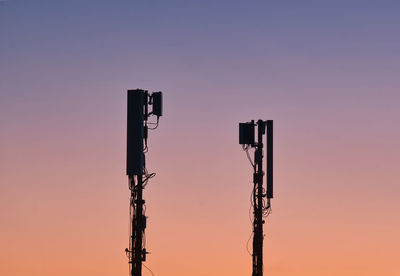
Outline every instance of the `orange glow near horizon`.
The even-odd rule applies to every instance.
[[[146,248],[150,253],[145,264],[158,276],[236,276],[251,275],[251,257],[245,247],[252,231],[249,216],[252,171],[246,156],[238,142],[238,123],[255,119],[274,119],[274,195],[272,211],[264,226],[264,270],[266,276],[399,276],[398,251],[400,244],[399,196],[400,132],[399,89],[400,41],[398,37],[400,4],[377,3],[363,6],[345,1],[330,3],[252,3],[225,1],[173,2],[165,3],[130,1],[115,2],[107,1],[0,1],[0,244],[0,276],[71,276],[128,276],[128,262],[124,250],[129,244],[129,188],[125,170],[126,130],[126,90],[139,88],[164,92],[164,114],[157,129],[149,133],[149,149],[146,160],[148,171],[156,173],[144,191],[147,217]],[[144,268],[143,276],[152,275]]]

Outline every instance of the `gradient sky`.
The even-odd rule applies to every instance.
[[[128,275],[128,264],[124,252],[129,240],[129,189],[125,173],[126,89],[141,88],[164,92],[164,113],[159,128],[150,134],[147,164],[149,171],[158,173],[145,190],[148,217],[147,248],[151,253],[146,264],[158,276],[250,275],[251,259],[246,250],[246,243],[252,230],[248,215],[252,175],[248,160],[238,144],[238,122],[261,118],[275,120],[275,197],[272,203],[273,211],[265,226],[265,274],[273,276],[398,276],[400,239],[400,168],[400,1],[316,1],[103,1],[99,0],[39,1],[8,0],[0,3],[0,276]]]

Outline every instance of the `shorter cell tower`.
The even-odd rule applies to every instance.
[[[144,206],[145,202],[143,199],[143,190],[149,179],[153,177],[155,173],[148,173],[145,164],[145,154],[148,150],[147,140],[148,138],[148,130],[155,129],[158,127],[159,117],[162,116],[162,92],[155,92],[150,94],[145,90],[138,89],[134,90],[128,90],[127,100],[128,104],[127,113],[127,163],[126,172],[129,178],[129,188],[131,192],[130,205],[130,240],[129,247],[125,251],[129,259],[130,276],[142,276],[142,262],[144,262],[148,253],[145,247],[145,238],[146,219]],[[149,122],[150,114],[157,117],[156,122]],[[152,111],[148,112],[148,105],[152,105]]]
[[[268,216],[271,211],[271,204],[270,199],[273,198],[273,120],[268,120],[266,121],[258,120],[256,124],[253,120],[251,122],[243,123],[239,123],[239,143],[246,152],[247,156],[250,161],[254,171],[253,174],[253,187],[251,201],[253,208],[253,247],[252,260],[253,264],[252,271],[252,276],[263,276],[263,231],[264,217]],[[263,166],[263,136],[266,131],[267,165],[267,175],[266,188],[263,187],[263,179],[264,175]],[[249,151],[250,148],[255,148],[254,157],[254,162],[251,158]],[[257,143],[255,140],[255,126],[258,126],[258,138]]]

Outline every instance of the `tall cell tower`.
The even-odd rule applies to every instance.
[[[129,180],[129,188],[131,192],[130,205],[130,240],[129,247],[125,251],[129,259],[129,264],[130,276],[142,276],[142,262],[144,262],[148,253],[145,247],[145,237],[146,219],[144,206],[145,202],[143,199],[143,191],[149,179],[153,177],[156,173],[148,173],[145,163],[145,154],[148,150],[147,142],[148,136],[148,130],[155,129],[158,127],[159,117],[162,116],[162,92],[154,92],[150,94],[145,90],[138,89],[134,90],[128,90],[127,100],[128,104],[127,113],[127,163],[126,170]],[[150,122],[149,119],[152,114],[157,118],[155,122]],[[152,105],[152,112],[148,111],[148,105]]]
[[[241,144],[247,155],[253,168],[253,186],[251,203],[253,208],[253,246],[252,261],[253,265],[252,270],[252,276],[263,276],[263,240],[264,236],[263,231],[264,218],[270,214],[271,210],[271,204],[270,199],[273,198],[273,121],[271,120],[263,121],[259,119],[256,123],[253,121],[245,123],[239,123],[239,144]],[[263,182],[264,173],[263,168],[263,137],[266,133],[267,165],[266,163],[267,176],[266,186],[264,189]],[[249,151],[251,148],[255,148],[254,155],[254,160],[252,160]],[[258,138],[255,142],[255,126],[258,127]]]

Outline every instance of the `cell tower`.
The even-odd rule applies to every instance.
[[[150,94],[145,90],[138,89],[134,90],[128,90],[127,97],[127,163],[126,172],[129,178],[129,188],[131,192],[130,205],[130,240],[129,247],[125,251],[129,259],[130,276],[142,276],[142,262],[144,262],[148,253],[145,247],[145,238],[146,219],[144,206],[145,202],[143,199],[143,191],[149,179],[153,177],[155,173],[148,174],[145,163],[145,154],[148,150],[147,142],[148,136],[148,130],[155,129],[158,127],[159,117],[162,116],[162,92],[154,92]],[[157,117],[156,122],[149,122],[150,114]],[[152,105],[152,111],[148,112],[148,105]]]
[[[253,207],[253,247],[252,260],[253,264],[252,271],[252,276],[263,276],[263,230],[264,218],[270,214],[271,210],[271,204],[270,199],[273,198],[273,121],[271,120],[263,121],[258,119],[257,124],[253,121],[245,123],[239,123],[239,144],[241,144],[247,155],[250,161],[254,171],[253,176],[253,186],[251,203]],[[266,131],[266,144],[267,162],[266,166],[267,170],[267,179],[265,189],[263,186],[263,179],[264,175],[263,166],[263,136]],[[249,149],[251,148],[255,148],[254,157],[254,161],[250,158]],[[255,126],[258,126],[258,142],[255,141]]]

